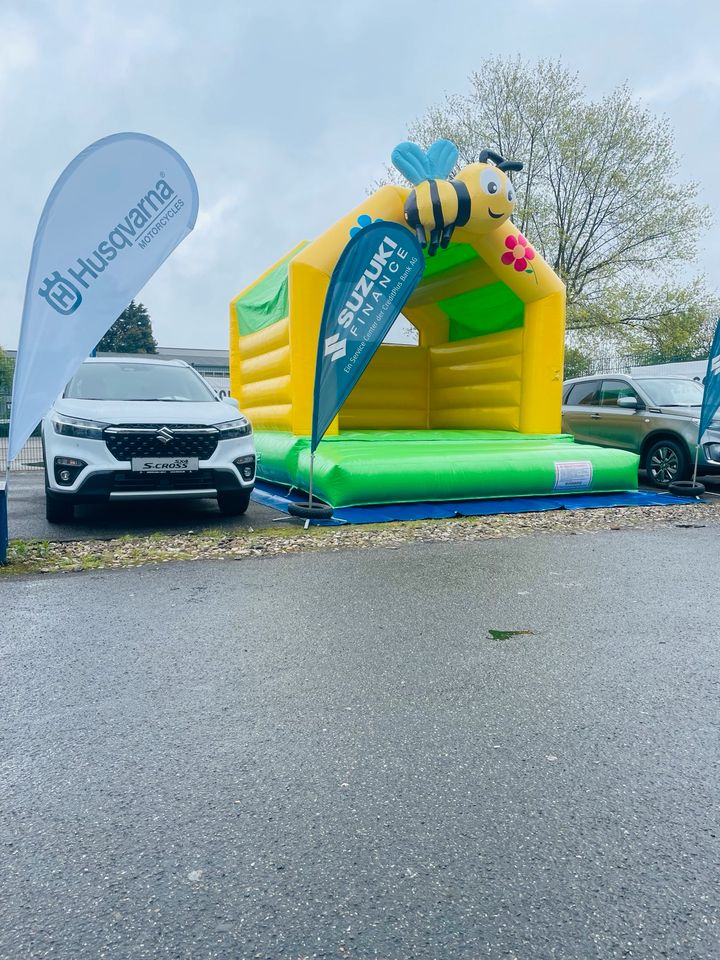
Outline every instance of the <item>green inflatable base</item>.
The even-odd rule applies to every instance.
[[[612,492],[637,489],[638,456],[625,451],[578,444],[569,435],[529,435],[499,431],[439,430],[353,431],[322,440],[315,453],[313,494],[334,507],[380,504],[548,495],[561,493]],[[310,439],[281,432],[260,431],[254,434],[259,458],[257,476],[268,481],[305,490],[309,489]]]

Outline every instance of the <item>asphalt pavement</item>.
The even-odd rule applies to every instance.
[[[120,502],[97,504],[83,504],[76,506],[74,522],[66,524],[49,524],[45,517],[44,475],[42,471],[11,473],[8,489],[8,513],[11,538],[64,541],[94,539],[110,539],[126,535],[147,535],[155,532],[177,534],[208,529],[233,529],[267,527],[273,519],[286,516],[280,512],[252,501],[246,513],[238,517],[226,517],[219,511],[216,500],[172,500],[148,502]]]
[[[163,960],[347,958],[386,960],[661,958],[715,960],[720,954],[719,770],[717,532],[709,527],[572,535],[288,555],[262,560],[202,562],[7,580],[0,587],[3,612],[0,645],[0,959],[5,960]]]

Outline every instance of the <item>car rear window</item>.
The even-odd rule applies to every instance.
[[[64,396],[73,399],[113,401],[184,401],[188,402],[209,401],[217,399],[209,387],[191,368],[162,363],[119,363],[85,362],[67,385]]]
[[[600,381],[587,381],[574,384],[571,388],[566,401],[567,405],[596,405],[598,401]]]

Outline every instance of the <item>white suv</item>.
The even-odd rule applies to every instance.
[[[116,357],[85,360],[43,422],[42,431],[46,478],[46,515],[49,522],[60,523],[72,520],[76,503],[128,500],[216,498],[221,512],[235,516],[246,512],[255,480],[256,457],[251,425],[239,412],[236,401],[220,399],[197,372],[183,361]]]

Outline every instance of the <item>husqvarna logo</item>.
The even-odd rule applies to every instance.
[[[173,440],[175,435],[168,427],[164,426],[156,432],[156,439],[158,439],[161,443],[166,444]]]
[[[331,361],[333,362],[346,356],[346,346],[347,342],[345,339],[339,340],[341,334],[337,333],[325,339],[325,356],[331,356]]]
[[[38,291],[39,295],[45,299],[57,312],[63,315],[70,315],[82,304],[82,296],[78,288],[71,282],[61,275],[59,271],[55,271],[45,279],[43,285]]]

